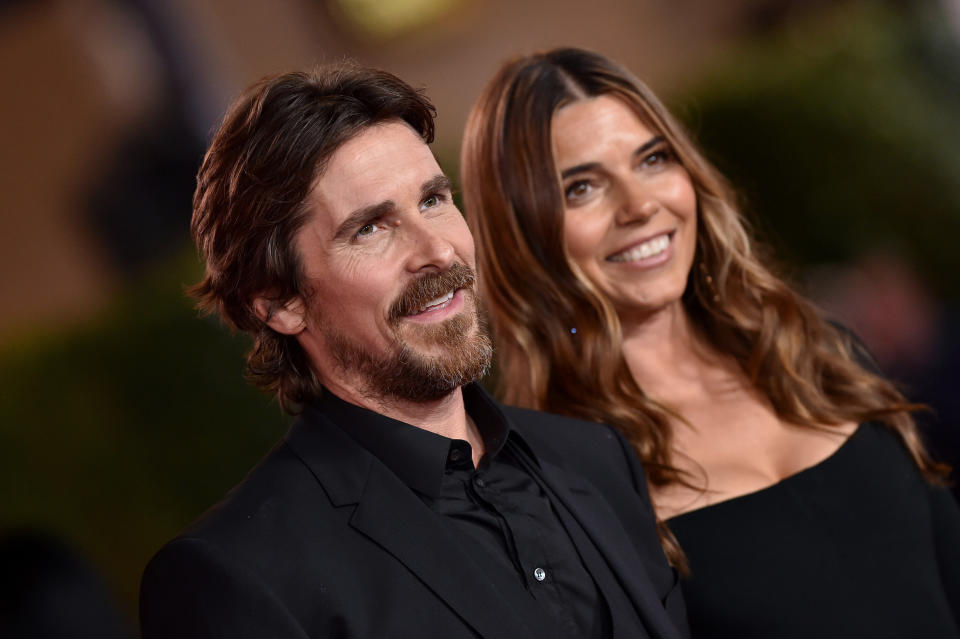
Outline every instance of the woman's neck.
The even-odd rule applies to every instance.
[[[623,354],[634,378],[648,396],[668,404],[679,395],[707,393],[716,384],[718,376],[726,378],[736,367],[704,339],[680,302],[644,318],[621,317],[623,337]]]

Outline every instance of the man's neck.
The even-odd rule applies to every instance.
[[[484,445],[478,430],[466,413],[462,388],[458,388],[439,399],[421,402],[392,398],[373,397],[350,385],[339,384],[331,380],[325,380],[325,386],[341,399],[350,403],[451,439],[465,440],[472,446],[475,464],[484,454]]]

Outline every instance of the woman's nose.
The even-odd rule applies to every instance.
[[[623,186],[620,204],[617,210],[617,224],[625,225],[633,223],[646,223],[660,208],[659,202],[650,188],[641,184],[628,184]]]

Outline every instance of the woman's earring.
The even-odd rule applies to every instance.
[[[720,297],[713,280],[712,276],[710,275],[704,262],[702,261],[698,263],[702,278],[703,278],[712,296],[712,301],[716,303],[720,302]]]

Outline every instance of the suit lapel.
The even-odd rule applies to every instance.
[[[544,481],[572,514],[606,560],[608,565],[627,594],[651,635],[661,639],[679,639],[680,635],[669,618],[654,588],[643,562],[622,526],[612,524],[620,521],[605,499],[584,479],[564,471],[538,455],[540,474]]]
[[[553,625],[541,625],[529,609],[519,611],[514,604],[522,604],[522,599],[498,592],[475,558],[463,551],[457,538],[401,480],[320,413],[307,413],[304,418],[296,421],[287,437],[288,444],[310,469],[336,506],[358,504],[349,524],[382,547],[404,565],[481,636],[492,638],[521,636],[530,637],[543,636],[542,629]]]
[[[519,636],[531,637],[540,636],[542,628],[551,626],[536,623],[535,619],[528,619],[532,605],[524,606],[525,610],[519,610],[513,606],[524,602],[498,591],[474,558],[463,551],[456,536],[447,527],[439,525],[435,515],[385,467],[375,464],[372,468],[364,495],[351,521],[353,526],[379,544],[406,566],[481,635],[493,638]]]

